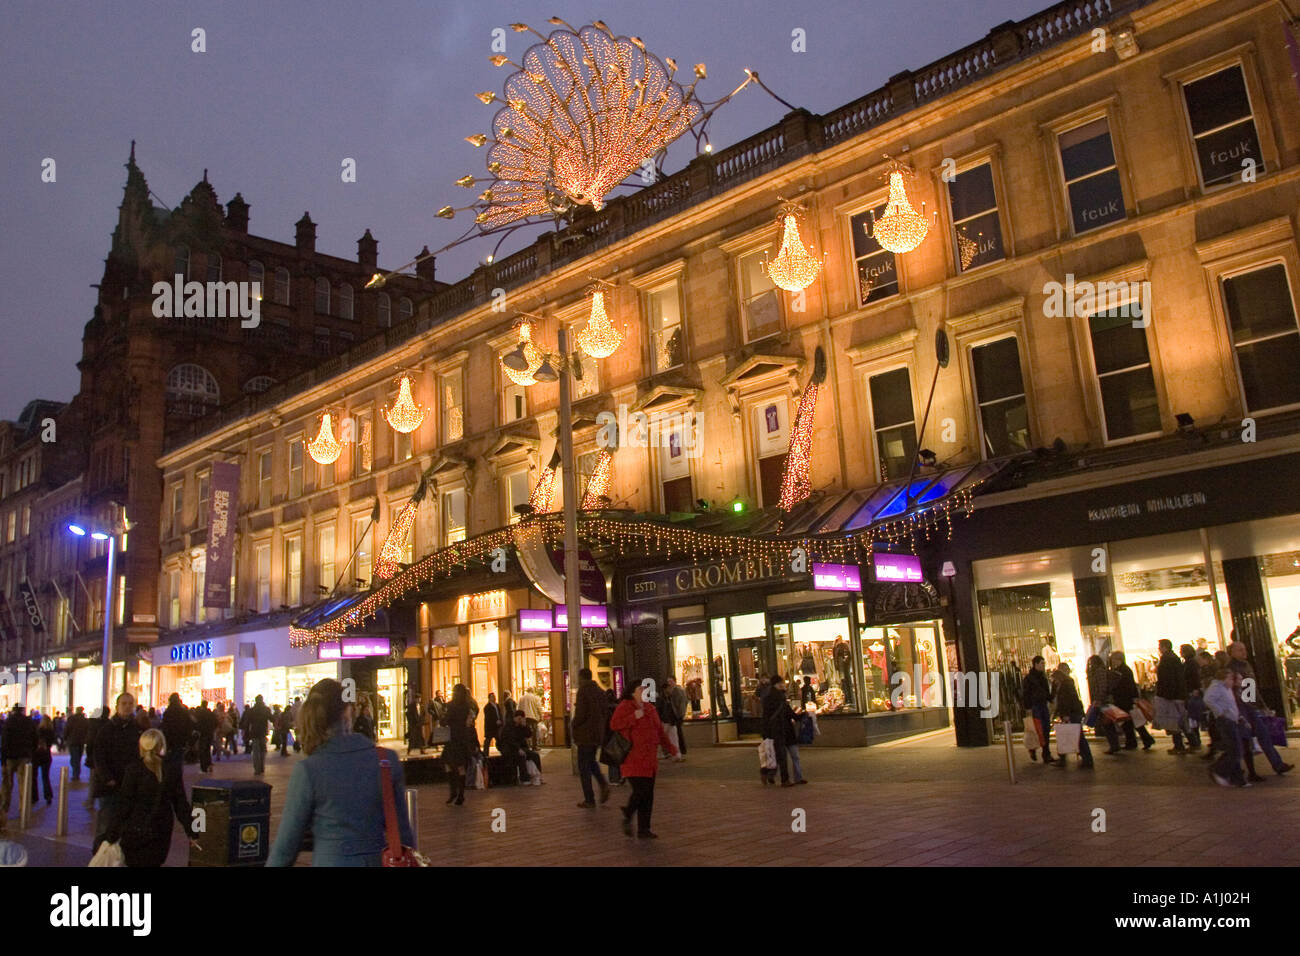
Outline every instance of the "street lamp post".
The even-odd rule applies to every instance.
[[[562,358],[559,364],[559,424],[563,489],[566,618],[569,683],[567,701],[571,716],[576,710],[576,697],[582,649],[580,606],[581,595],[580,589],[577,521],[577,502],[576,471],[572,439],[570,379],[566,330],[562,326],[558,331],[557,347]],[[576,762],[576,751],[570,722],[569,745]]]
[[[86,528],[76,523],[70,523],[67,530],[80,537],[89,536],[98,541],[108,541],[108,548],[105,587],[103,638],[101,657],[102,680],[101,685],[104,708],[109,709],[112,656],[113,614],[116,596],[115,579],[115,558],[117,547],[117,535],[97,529],[87,532]]]

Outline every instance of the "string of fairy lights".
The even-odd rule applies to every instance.
[[[952,540],[954,515],[970,514],[974,492],[988,479],[980,479],[944,498],[927,510],[905,515],[844,535],[788,537],[717,533],[670,525],[637,516],[618,516],[605,512],[585,512],[579,516],[579,543],[587,549],[607,549],[625,557],[651,557],[698,562],[702,560],[740,558],[776,563],[790,562],[794,548],[802,548],[808,562],[856,563],[879,542],[895,548],[906,546],[916,553],[917,543],[943,533],[945,540]],[[548,547],[563,547],[564,531],[561,514],[538,514],[514,524],[441,548],[398,573],[363,599],[313,628],[291,627],[290,644],[299,648],[338,638],[342,633],[361,626],[400,599],[470,569],[473,564],[487,564],[499,549],[509,552],[522,535],[538,535]]]

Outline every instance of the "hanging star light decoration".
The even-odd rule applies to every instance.
[[[513,369],[502,363],[503,372],[514,383],[523,386],[535,384],[534,375],[541,366],[546,357],[544,352],[533,343],[531,337],[531,323],[526,320],[519,324],[519,347],[523,349],[523,353],[528,363],[528,368],[521,370]]]
[[[332,416],[328,411],[322,414],[318,436],[306,446],[312,459],[319,464],[326,465],[333,464],[339,457],[343,447],[335,438],[333,433]]]
[[[609,357],[617,350],[624,337],[610,322],[604,303],[604,291],[597,290],[592,293],[591,313],[588,323],[576,337],[577,345],[584,353],[593,358],[600,359]]]
[[[814,419],[819,387],[825,381],[827,368],[824,350],[819,345],[815,352],[813,375],[798,404],[781,489],[778,507],[787,513],[811,494],[810,470]]]
[[[915,250],[928,235],[929,223],[923,213],[918,213],[912,206],[908,198],[904,184],[904,173],[911,174],[911,169],[895,162],[888,176],[889,196],[884,213],[877,219],[873,218],[872,235],[883,249],[896,253],[905,253]]]
[[[612,451],[604,448],[599,454],[596,466],[588,482],[587,487],[580,506],[582,510],[596,510],[608,506],[609,493],[612,482]]]
[[[812,255],[804,245],[799,234],[798,223],[802,210],[796,203],[784,202],[782,216],[783,223],[781,243],[776,255],[764,263],[767,274],[773,283],[785,291],[798,292],[807,288],[818,276],[822,263]]]
[[[398,397],[391,409],[385,408],[383,413],[390,426],[399,433],[408,434],[416,430],[423,422],[427,410],[415,403],[412,394],[412,378],[404,373],[400,379]]]
[[[609,192],[706,116],[694,86],[707,75],[704,64],[695,65],[692,84],[684,87],[674,79],[677,64],[670,58],[665,63],[647,51],[640,38],[615,36],[601,20],[579,29],[554,16],[547,22],[559,28],[546,36],[523,23],[510,24],[515,32],[531,32],[542,40],[527,50],[520,65],[499,54],[489,58],[494,65],[514,67],[501,96],[487,90],[476,95],[485,104],[503,103],[492,121],[492,135],[476,134],[465,138],[477,148],[491,143],[487,158],[488,177],[461,176],[456,185],[471,189],[488,184],[472,207],[477,224],[489,229],[532,217],[549,217],[583,204],[600,211]],[[451,219],[457,210],[447,206],[437,214]]]

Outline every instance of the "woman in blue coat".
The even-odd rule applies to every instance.
[[[353,732],[354,705],[344,701],[342,684],[329,678],[314,685],[300,711],[298,729],[307,758],[295,765],[287,791],[286,803],[266,866],[292,866],[309,829],[313,836],[312,866],[381,866],[381,855],[386,845],[384,809],[380,769],[381,755],[388,760],[401,840],[406,847],[415,845],[406,812],[401,764],[394,750],[376,748],[371,738]]]

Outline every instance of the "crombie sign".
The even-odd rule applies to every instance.
[[[811,576],[807,574],[792,574],[787,563],[766,558],[750,558],[740,557],[703,565],[663,569],[629,574],[626,579],[626,600],[630,602],[649,601],[707,592],[742,588],[762,582],[787,581],[811,585]]]

